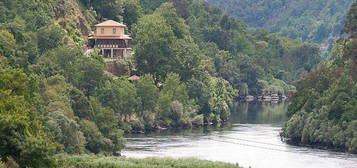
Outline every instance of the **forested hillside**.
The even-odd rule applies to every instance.
[[[297,84],[297,93],[294,97],[288,111],[291,118],[287,123],[282,134],[290,143],[304,145],[309,145],[357,153],[357,74],[357,2],[355,2],[347,16],[348,20],[343,30],[344,38],[337,41],[331,54],[331,59],[323,64],[315,71],[310,73],[299,82]]]
[[[312,44],[300,42],[270,34],[262,30],[251,32],[246,24],[231,16],[222,13],[219,9],[197,1],[185,0],[160,1],[140,0],[2,0],[0,4],[0,152],[1,161],[13,160],[22,167],[56,167],[62,160],[54,159],[54,155],[59,153],[76,154],[89,153],[111,155],[119,155],[124,145],[123,134],[132,132],[137,133],[158,129],[198,127],[204,125],[218,125],[228,120],[233,99],[239,95],[274,93],[285,94],[296,89],[290,84],[307,72],[311,71],[320,60],[319,48]],[[85,56],[83,49],[92,26],[107,19],[112,19],[128,24],[128,31],[134,39],[134,55],[129,60],[118,60],[118,64],[127,65],[127,75],[137,74],[142,78],[138,81],[129,81],[127,76],[112,77],[105,71],[106,61],[96,52]]]
[[[339,34],[343,27],[345,19],[346,11],[355,0],[204,0],[209,3],[221,7],[224,11],[237,17],[245,22],[249,25],[255,28],[264,28],[280,35],[303,41],[319,43],[327,43],[332,44],[335,39],[339,37]]]

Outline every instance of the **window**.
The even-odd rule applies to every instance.
[[[116,34],[116,28],[113,28],[113,34]]]
[[[101,28],[101,34],[104,34],[104,28]]]

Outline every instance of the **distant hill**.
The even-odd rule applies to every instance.
[[[354,0],[203,0],[210,4],[218,6],[227,12],[239,18],[252,27],[259,28],[264,28],[281,35],[300,40],[309,42],[322,43],[327,43],[332,44],[343,28],[346,13]]]

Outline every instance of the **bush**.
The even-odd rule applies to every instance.
[[[192,124],[195,126],[203,126],[204,122],[204,118],[203,114],[202,114],[195,116],[192,120]]]

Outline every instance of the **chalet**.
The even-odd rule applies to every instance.
[[[121,59],[126,57],[130,55],[132,50],[131,47],[131,40],[132,40],[130,36],[125,34],[125,31],[126,25],[117,22],[112,20],[108,20],[103,22],[96,25],[95,26],[95,30],[93,34],[89,36],[88,43],[88,47],[91,48],[95,48],[100,50],[102,55],[106,58],[116,58]]]

